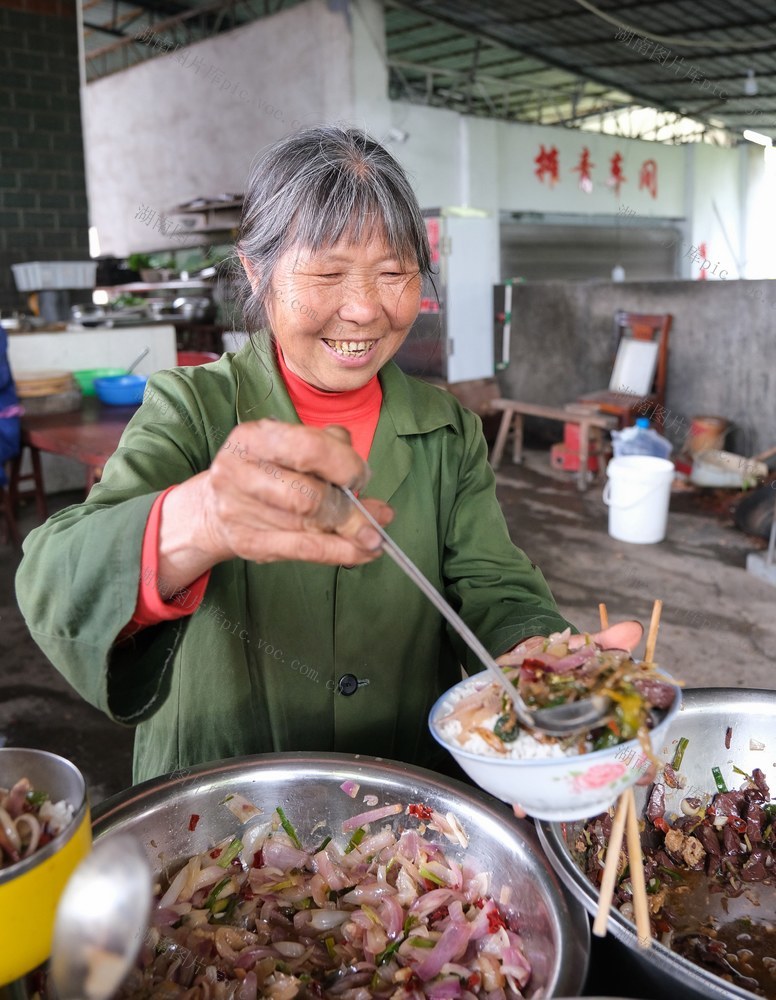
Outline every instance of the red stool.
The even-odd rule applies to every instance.
[[[220,356],[214,352],[200,351],[177,351],[177,366],[196,366],[219,360]]]

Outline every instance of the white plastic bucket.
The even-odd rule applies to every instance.
[[[658,543],[665,538],[671,486],[674,476],[674,464],[668,460],[651,456],[634,456],[617,457],[608,463],[607,470],[608,480],[603,492],[603,501],[609,508],[609,535],[615,539],[638,544]]]

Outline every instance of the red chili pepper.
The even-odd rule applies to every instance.
[[[448,909],[447,905],[442,905],[432,912],[429,917],[429,923],[433,923],[437,921],[441,920],[448,916]]]
[[[506,928],[506,924],[500,913],[495,909],[488,912],[488,933],[494,933],[502,928]]]
[[[746,833],[747,825],[745,820],[738,816],[728,816],[728,824],[736,833]]]
[[[485,904],[485,899],[483,898],[477,898],[474,902],[475,908],[476,906],[479,910],[483,908]]]
[[[405,991],[422,990],[422,982],[414,970],[403,984]]]
[[[426,821],[432,819],[432,809],[426,805],[422,804],[409,804],[408,811],[409,815],[414,816],[419,819]]]
[[[657,816],[653,821],[653,825],[660,830],[665,834],[671,829],[664,817]]]
[[[432,891],[439,888],[438,884],[428,879],[424,878],[423,880],[424,888],[428,891]]]
[[[259,850],[255,852],[253,862],[251,867],[256,868],[260,868],[264,866],[263,849],[259,849]]]
[[[467,990],[473,991],[479,986],[480,982],[480,974],[475,972],[471,974],[467,980],[466,984]]]
[[[199,814],[191,814],[188,827],[189,831],[193,832],[196,828],[200,818]]]
[[[209,852],[209,856],[214,859],[218,858],[222,852],[222,848],[215,848]]]

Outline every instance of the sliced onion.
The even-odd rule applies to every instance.
[[[421,918],[427,916],[440,906],[448,904],[450,900],[454,897],[454,891],[448,888],[438,888],[424,893],[410,908],[410,914]]]
[[[393,888],[388,885],[381,886],[377,881],[371,882],[362,882],[349,892],[342,896],[342,900],[349,905],[357,906],[363,904],[378,904],[385,896],[394,894]]]
[[[274,837],[266,840],[263,847],[263,855],[264,865],[275,867],[284,871],[293,868],[304,869],[310,866],[310,855]]]
[[[14,821],[9,814],[4,808],[0,807],[0,824],[7,839],[11,844],[16,852],[19,852],[21,848],[21,841]]]
[[[190,867],[196,861],[198,866],[198,856],[190,860],[176,875],[159,901],[157,909],[165,909],[177,901],[181,890],[187,881]]]
[[[254,804],[248,801],[245,797],[238,793],[234,793],[227,799],[225,803],[227,807],[242,824],[255,817],[262,814],[263,810]]]
[[[292,941],[278,941],[274,943],[274,947],[282,956],[290,958],[298,958],[307,950],[307,946],[300,942]]]
[[[225,874],[225,870],[219,866],[213,865],[201,870],[194,880],[194,891],[213,885],[222,880]]]
[[[22,856],[27,857],[34,853],[37,848],[41,834],[41,826],[37,818],[31,813],[23,813],[16,819],[16,829],[20,833],[19,829],[22,824],[28,826],[29,837]]]
[[[441,938],[427,956],[414,967],[415,972],[421,980],[425,982],[435,977],[441,969],[442,965],[449,961],[453,961],[459,958],[464,954],[470,938],[470,927],[465,919],[458,921],[451,921],[443,932]]]
[[[358,829],[359,827],[388,817],[403,812],[404,806],[399,804],[385,806],[359,814],[344,821],[342,825],[342,829],[343,833],[349,832]]]
[[[361,786],[356,782],[351,780],[347,780],[340,785],[341,790],[343,791],[352,798],[355,798]]]
[[[342,869],[334,863],[327,850],[325,849],[314,856],[314,863],[318,871],[328,885],[331,890],[338,891],[352,883]]]
[[[438,980],[426,987],[425,994],[430,1000],[453,1000],[462,996],[462,992],[461,981],[456,976]]]
[[[345,910],[325,909],[315,909],[307,911],[310,915],[310,927],[317,931],[324,931],[332,929],[339,926],[350,918],[351,914]]]
[[[236,993],[236,1000],[257,1000],[258,993],[257,978],[255,972],[249,972],[243,980]]]
[[[389,938],[394,939],[399,936],[403,928],[404,914],[401,906],[394,895],[386,895],[381,902],[378,912]]]

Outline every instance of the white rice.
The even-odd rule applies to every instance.
[[[570,743],[566,740],[547,738],[543,741],[537,740],[532,733],[526,731],[521,728],[517,739],[512,742],[502,744],[504,752],[496,750],[478,734],[472,732],[464,733],[461,723],[457,718],[446,722],[437,720],[437,729],[444,739],[466,751],[476,754],[501,759],[526,759],[572,757],[579,755],[579,740],[575,739]],[[450,713],[457,703],[477,690],[486,687],[479,678],[473,678],[470,684],[464,685],[452,692],[444,706],[443,715]],[[495,714],[480,723],[480,728],[492,731],[500,715]],[[593,748],[586,742],[583,753]]]

